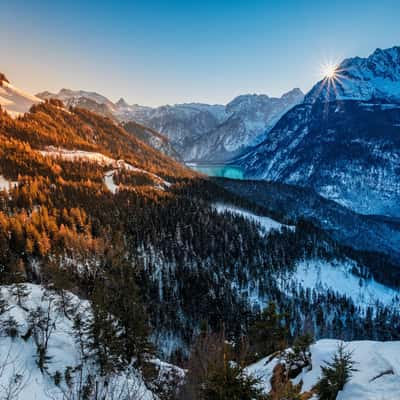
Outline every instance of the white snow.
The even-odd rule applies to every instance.
[[[259,381],[259,387],[267,394],[271,389],[271,385],[270,381],[273,374],[274,369],[279,362],[279,357],[266,357],[251,365],[246,368],[246,373],[258,379]]]
[[[18,186],[18,182],[14,181],[10,181],[6,179],[3,175],[0,175],[0,191],[3,190],[7,191],[8,192],[10,188],[14,188]]]
[[[21,388],[18,399],[43,400],[59,400],[63,399],[60,389],[66,390],[64,379],[64,373],[67,367],[75,367],[81,362],[78,345],[74,342],[73,331],[73,320],[66,318],[64,314],[54,306],[59,296],[52,292],[53,300],[50,310],[51,319],[54,323],[54,330],[50,337],[48,349],[50,360],[46,371],[42,373],[36,363],[37,358],[36,347],[32,336],[25,340],[19,336],[13,340],[5,334],[0,334],[0,399],[5,398],[4,390],[11,383],[17,389],[17,385],[13,381],[17,373],[22,375]],[[24,335],[28,329],[28,315],[39,306],[46,312],[49,308],[49,300],[44,298],[45,289],[41,285],[27,284],[29,295],[23,303],[24,309],[18,306],[16,299],[10,292],[11,286],[0,287],[0,291],[9,304],[10,309],[0,316],[0,323],[12,316],[18,322],[20,335]],[[129,367],[126,371],[116,374],[111,378],[111,383],[121,391],[128,390],[124,385],[128,385],[130,390],[134,389],[135,395],[142,400],[155,400],[159,399],[146,386],[139,372]],[[184,371],[174,366],[156,359],[150,359],[152,363],[159,367],[159,378],[165,381],[173,373],[183,380]],[[90,309],[87,301],[83,301],[69,293],[74,308],[82,313],[84,319],[90,317]],[[96,374],[97,365],[89,358],[84,368],[92,374]],[[53,376],[56,371],[61,373],[62,379],[59,389],[54,383]]]
[[[392,100],[398,103],[400,99],[400,47],[393,47],[393,48],[382,50],[378,49],[367,58],[356,57],[344,60],[338,67],[338,78],[332,82],[331,80],[324,79],[316,84],[306,96],[306,103],[315,101],[316,99],[333,101],[333,99],[342,100],[360,100],[367,101],[379,99]],[[398,105],[383,105],[382,108],[398,108]]]
[[[216,203],[214,206],[218,213],[229,213],[241,216],[261,226],[260,232],[263,234],[267,234],[273,230],[280,230],[285,227],[286,228],[294,230],[296,227],[283,224],[268,217],[263,216],[259,216],[246,210],[230,205],[220,203]]]
[[[4,80],[0,86],[0,104],[12,117],[16,117],[29,111],[32,105],[42,102],[40,98],[26,93],[16,88]]]
[[[351,379],[337,396],[337,400],[400,400],[400,341],[394,342],[353,341],[344,343],[346,350],[351,352],[357,371],[353,372]],[[296,383],[303,381],[302,391],[307,391],[313,388],[321,376],[321,365],[324,365],[324,361],[331,361],[333,355],[337,350],[340,341],[332,339],[322,339],[311,346],[312,362],[311,370],[304,371],[292,381]],[[261,378],[260,384],[267,393],[270,389],[270,381],[274,367],[280,360],[276,357],[271,360],[265,358],[250,366],[246,369],[249,374]]]
[[[80,150],[70,150],[62,148],[57,148],[53,146],[49,146],[44,150],[38,151],[44,156],[56,158],[61,158],[72,162],[75,160],[85,160],[99,164],[103,166],[109,166],[114,168],[104,174],[104,182],[107,188],[114,194],[118,191],[118,185],[115,184],[113,178],[114,174],[119,170],[124,169],[132,172],[136,172],[145,174],[152,178],[156,182],[155,186],[159,189],[163,189],[165,187],[169,187],[171,184],[155,174],[133,166],[123,160],[117,160],[97,152],[84,151]]]
[[[85,160],[95,162],[101,165],[112,165],[116,163],[114,159],[97,152],[84,151],[80,150],[70,150],[62,148],[57,148],[53,146],[49,146],[44,150],[39,151],[42,155],[55,158],[61,158],[70,161],[81,160]]]
[[[351,272],[352,268],[357,268],[356,264],[352,261],[340,261],[334,260],[329,262],[317,259],[308,259],[297,263],[295,272],[283,277],[280,284],[284,291],[285,285],[289,285],[294,282],[300,285],[305,289],[309,288],[324,293],[329,289],[335,292],[348,297],[352,299],[355,304],[365,308],[369,306],[374,307],[378,302],[384,305],[396,307],[400,306],[400,291],[383,285],[373,280],[361,279]]]
[[[107,188],[111,193],[116,194],[116,193],[118,190],[119,186],[115,184],[113,178],[114,178],[115,170],[110,170],[112,171],[107,171],[104,176],[104,182]]]

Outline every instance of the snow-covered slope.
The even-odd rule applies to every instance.
[[[7,111],[12,117],[16,117],[29,111],[32,105],[36,104],[42,101],[41,99],[37,97],[24,92],[10,84],[7,80],[0,80],[0,103],[1,107]]]
[[[121,170],[124,170],[146,175],[153,182],[156,187],[161,189],[165,187],[169,187],[170,183],[166,181],[157,175],[142,169],[133,166],[123,160],[116,160],[97,152],[91,152],[79,150],[71,150],[49,146],[46,150],[39,151],[44,157],[61,158],[69,161],[80,160],[84,160],[105,166],[113,167],[113,169],[106,172],[104,176],[104,182],[109,191],[115,194],[120,186],[114,183],[114,177],[115,173]]]
[[[356,370],[349,381],[338,395],[336,400],[398,400],[400,396],[400,342],[353,341],[344,343],[346,350],[352,352]],[[325,361],[329,362],[336,351],[340,342],[332,339],[318,340],[311,348],[312,368],[303,369],[302,373],[292,381],[296,383],[302,382],[302,392],[308,392],[315,386],[321,376],[321,368]],[[267,357],[252,365],[247,368],[248,373],[259,378],[261,387],[267,392],[271,390],[270,380],[276,365],[281,361],[278,356],[271,359]]]
[[[386,254],[397,264],[400,259],[400,225],[390,218],[361,215],[331,200],[325,198],[308,188],[262,180],[252,181],[227,179],[218,179],[218,183],[228,190],[251,201],[277,215],[282,215],[290,221],[297,221],[301,219],[305,219],[322,229],[341,244],[360,250],[378,252]]]
[[[253,213],[243,209],[234,206],[218,203],[214,205],[216,210],[220,213],[228,213],[241,216],[255,223],[260,226],[260,233],[264,235],[268,234],[272,230],[276,230],[280,231],[282,228],[293,229],[295,227],[282,224],[280,222],[276,221],[271,218],[263,216],[259,216]]]
[[[361,278],[353,273],[360,269],[355,262],[350,260],[346,261],[333,260],[329,262],[324,260],[314,259],[307,259],[297,263],[294,271],[286,274],[280,278],[282,289],[294,284],[305,289],[314,289],[320,293],[325,293],[329,291],[351,298],[355,305],[364,310],[368,307],[375,308],[378,303],[391,307],[400,307],[400,290],[393,289],[376,282],[372,279],[367,279]]]
[[[107,384],[97,373],[98,368],[91,358],[83,360],[80,354],[79,345],[74,339],[73,316],[79,313],[85,320],[90,319],[91,314],[90,307],[88,303],[67,292],[63,295],[68,296],[70,305],[68,318],[63,312],[61,305],[62,300],[59,295],[38,285],[27,284],[28,296],[22,299],[20,305],[16,293],[16,285],[0,287],[1,295],[7,302],[7,311],[0,315],[0,324],[3,328],[0,337],[0,398],[42,400],[48,399],[59,400],[67,398],[76,398],[79,382],[79,374],[73,369],[83,363],[82,369],[84,376],[89,373],[96,379],[99,390],[108,398],[112,398],[119,392],[122,398],[134,398],[146,400],[154,400],[159,399],[146,386],[140,373],[132,368],[109,376]],[[37,342],[42,340],[42,335],[48,336],[48,361],[45,368],[42,372],[38,365]],[[34,317],[39,311],[43,313],[39,329],[39,323],[35,323]],[[16,330],[11,337],[9,329],[11,320],[15,321]],[[66,380],[67,370],[72,377],[68,387]],[[58,386],[55,382],[55,374],[59,374],[60,381]],[[45,333],[41,329],[49,325],[49,330]],[[13,396],[7,397],[9,391],[13,392]],[[126,397],[129,390],[133,397]],[[153,360],[161,366],[163,365],[158,360]]]

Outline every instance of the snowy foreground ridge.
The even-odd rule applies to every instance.
[[[88,303],[67,292],[72,305],[72,311],[67,319],[60,308],[61,297],[54,292],[50,292],[39,285],[27,284],[28,295],[19,306],[16,294],[16,285],[0,287],[1,296],[7,301],[7,311],[0,315],[0,326],[9,327],[6,321],[15,320],[18,333],[12,338],[5,327],[0,334],[0,399],[21,400],[59,400],[69,398],[75,398],[79,376],[74,372],[77,367],[83,363],[83,374],[89,373],[95,376],[101,391],[112,390],[121,394],[122,398],[136,398],[142,400],[156,400],[160,398],[152,392],[145,383],[140,372],[133,367],[109,377],[106,384],[97,373],[98,366],[91,358],[83,362],[79,351],[79,347],[74,338],[73,325],[73,315],[78,311],[84,319],[91,319],[91,311]],[[27,334],[30,330],[30,319],[39,308],[43,310],[45,318],[49,315],[51,320],[48,350],[49,360],[44,371],[41,371],[37,362],[37,347],[35,341],[35,333]],[[183,371],[178,368],[157,359],[150,360],[159,371],[159,379],[163,380],[171,372],[183,377]],[[68,387],[66,382],[67,370],[71,375],[71,381]],[[61,381],[56,384],[55,377],[58,373]],[[114,398],[108,391],[104,398]],[[128,394],[134,397],[123,397]]]
[[[344,343],[347,351],[352,352],[356,370],[344,389],[337,395],[337,400],[400,400],[400,342],[353,341]],[[319,380],[321,372],[321,365],[324,365],[324,361],[331,361],[333,355],[337,350],[340,341],[331,339],[318,340],[311,346],[312,362],[312,368],[305,370],[293,380],[293,384],[303,381],[302,392],[306,392],[312,389]],[[273,370],[280,360],[277,356],[271,360],[267,357],[252,365],[247,368],[247,373],[259,378],[261,387],[268,393],[271,389],[270,380],[272,376]]]

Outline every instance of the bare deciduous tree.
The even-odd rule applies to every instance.
[[[18,400],[20,395],[24,388],[28,385],[30,378],[29,374],[27,374],[26,370],[22,368],[18,368],[18,356],[13,357],[11,356],[12,352],[12,348],[11,344],[5,355],[0,357],[0,398],[3,400]]]

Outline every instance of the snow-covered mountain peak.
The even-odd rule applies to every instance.
[[[56,98],[62,101],[68,105],[74,105],[75,103],[79,103],[80,99],[85,98],[93,101],[99,104],[104,104],[113,109],[115,105],[108,98],[95,92],[93,92],[82,90],[74,90],[63,88],[57,93],[52,93],[47,91],[36,94],[38,98],[45,99]]]
[[[281,96],[281,99],[296,100],[304,97],[304,93],[302,92],[300,88],[295,88],[285,93]]]
[[[256,109],[260,107],[264,107],[265,108],[275,104],[289,102],[295,104],[301,102],[304,96],[303,92],[298,88],[296,88],[284,94],[280,97],[271,97],[265,94],[246,94],[238,96],[231,101],[227,104],[226,109],[230,112],[234,112],[252,110]]]
[[[16,117],[29,111],[32,105],[36,104],[42,101],[41,99],[37,97],[27,93],[13,86],[7,79],[4,74],[0,73],[0,106],[8,112],[12,117]]]
[[[125,99],[121,97],[116,103],[115,105],[119,108],[128,108],[129,106],[129,105],[125,100]]]
[[[273,97],[263,94],[246,94],[238,96],[226,105],[198,103],[168,104],[153,108],[135,104],[130,106],[122,97],[116,104],[98,93],[79,90],[62,89],[56,94],[48,92],[43,92],[37,95],[43,99],[55,98],[61,100],[67,106],[86,108],[94,112],[113,117],[119,121],[127,123],[131,121],[147,126],[166,136],[177,151],[182,159],[188,160],[219,161],[229,159],[238,154],[246,148],[257,144],[265,138],[267,133],[285,112],[302,101],[304,96],[300,89],[296,88],[284,94],[280,97]]]
[[[5,74],[0,72],[0,86],[2,86],[3,81],[7,83],[9,83],[9,81],[5,75]]]
[[[306,96],[305,103],[314,103],[315,101],[356,100],[367,101],[376,99],[378,100],[400,102],[400,46],[387,49],[376,49],[369,57],[365,58],[357,57],[345,59],[337,68],[337,72],[336,77],[319,81]]]

